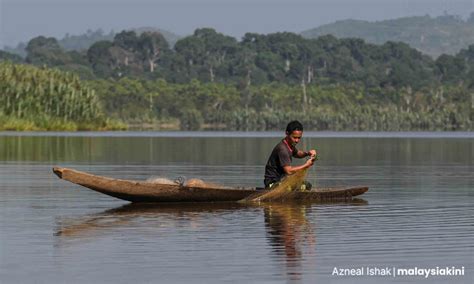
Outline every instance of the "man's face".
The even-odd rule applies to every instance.
[[[287,138],[289,143],[293,146],[299,143],[301,139],[303,132],[299,130],[296,130],[289,134],[287,132]]]

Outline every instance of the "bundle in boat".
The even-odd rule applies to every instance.
[[[146,180],[146,182],[160,185],[177,185],[182,186],[189,187],[210,188],[208,189],[216,188],[221,188],[219,189],[226,188],[226,187],[220,184],[205,181],[201,179],[195,178],[187,179],[183,176],[179,176],[173,180],[163,177],[151,177]]]

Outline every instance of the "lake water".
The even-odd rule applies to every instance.
[[[232,186],[261,186],[264,166],[268,154],[281,137],[281,133],[133,133],[5,133],[0,133],[0,283],[433,283],[473,283],[474,267],[474,133],[468,133],[306,133],[300,148],[316,147],[322,156],[309,173],[309,181],[318,186],[351,185],[368,185],[371,190],[352,202],[247,206],[232,204],[133,205],[58,179],[51,172],[51,166],[70,167],[110,177],[142,180],[152,177],[195,177]],[[427,276],[419,275],[373,276],[367,275],[366,267],[379,270],[420,269],[464,269],[464,275]],[[333,275],[335,269],[362,269],[364,275],[344,276]]]

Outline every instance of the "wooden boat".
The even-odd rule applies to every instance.
[[[133,202],[225,202],[238,201],[244,199],[258,198],[259,195],[265,194],[268,190],[256,190],[256,188],[207,187],[192,187],[175,184],[164,184],[142,181],[137,181],[117,179],[99,176],[71,169],[65,168],[54,167],[53,172],[60,178],[110,196]],[[301,201],[349,200],[354,196],[360,195],[368,191],[368,187],[364,186],[349,187],[317,188],[308,191],[294,191],[285,196],[287,200]]]

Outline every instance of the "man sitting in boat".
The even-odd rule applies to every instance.
[[[286,137],[275,146],[266,164],[264,180],[265,188],[270,189],[275,187],[286,175],[290,175],[298,171],[311,167],[314,163],[317,153],[314,149],[305,152],[297,149],[295,146],[300,142],[303,134],[303,125],[298,121],[291,121],[286,128]],[[311,157],[303,165],[297,166],[291,166],[292,157],[299,158]],[[305,190],[310,190],[312,186],[306,180],[303,186]]]

